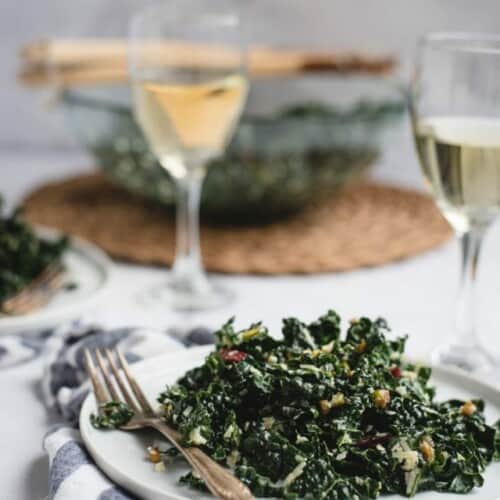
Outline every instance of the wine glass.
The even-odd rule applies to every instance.
[[[203,269],[200,251],[199,226],[200,193],[208,162],[222,153],[234,130],[244,106],[248,90],[242,32],[239,17],[232,0],[170,0],[162,5],[151,7],[137,14],[131,21],[129,52],[129,68],[133,92],[135,116],[151,148],[161,165],[173,177],[177,189],[176,254],[169,281],[154,292],[156,301],[178,310],[200,310],[222,305],[231,299],[231,293],[209,281]]]
[[[454,229],[461,243],[462,257],[462,268],[455,330],[446,343],[434,352],[434,361],[458,366],[470,371],[485,371],[494,367],[494,360],[479,342],[474,315],[475,302],[474,291],[477,266],[484,234],[500,211],[500,36],[480,34],[445,33],[428,35],[419,44],[418,59],[411,94],[411,113],[416,147],[426,183],[439,208]]]

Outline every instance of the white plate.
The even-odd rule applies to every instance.
[[[0,315],[0,335],[24,332],[35,332],[45,328],[53,327],[67,320],[78,316],[86,309],[96,304],[109,281],[112,264],[108,257],[101,251],[94,246],[78,238],[71,237],[71,246],[64,256],[63,261],[67,269],[66,278],[68,282],[73,282],[77,284],[77,288],[73,290],[61,290],[52,298],[48,304],[37,310],[23,316],[14,316]],[[48,239],[54,239],[61,236],[57,231],[37,227],[37,233],[41,236]]]
[[[80,428],[83,439],[90,453],[98,465],[113,481],[141,498],[153,500],[200,498],[209,498],[178,484],[178,477],[190,470],[180,463],[174,467],[169,465],[164,473],[155,472],[151,463],[145,459],[146,449],[155,439],[159,439],[159,434],[155,432],[100,431],[93,428],[89,421],[90,414],[96,411],[94,395],[89,395],[83,405],[80,417]],[[187,370],[202,363],[211,347],[204,346],[170,353],[143,361],[133,366],[133,370],[149,399],[153,402],[166,385],[174,382]],[[486,415],[489,423],[497,420],[500,416],[500,392],[494,388],[459,372],[434,368],[432,382],[437,388],[437,398],[442,400],[454,397],[463,399],[482,398],[486,401]],[[469,497],[478,500],[494,500],[500,498],[500,462],[489,465],[485,474],[485,485],[468,496],[428,492],[417,494],[417,500],[464,500]],[[398,496],[381,497],[387,499],[403,499]]]

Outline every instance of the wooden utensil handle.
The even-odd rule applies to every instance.
[[[127,83],[129,78],[126,68],[98,66],[85,68],[87,67],[64,68],[57,70],[49,70],[41,68],[23,68],[18,75],[18,82],[29,87],[36,87],[53,86],[65,88],[74,86],[123,84]]]
[[[39,40],[31,42],[21,47],[20,54],[21,58],[28,64],[33,65],[68,65],[112,61],[116,59],[122,59],[126,58],[127,45],[125,41],[120,39],[62,39],[50,40]]]
[[[127,72],[127,41],[118,39],[88,40],[51,40],[34,42],[25,46],[21,51],[24,68],[19,77],[20,81],[28,85],[43,85],[56,82],[63,86],[89,83],[124,82],[128,79]],[[306,72],[316,72],[320,71],[383,74],[390,72],[396,66],[393,57],[366,55],[354,53],[325,53],[302,50],[282,50],[260,47],[252,47],[249,51],[248,59],[249,71],[253,77],[264,77],[283,76]],[[239,66],[241,55],[237,50],[218,45],[194,44],[173,41],[171,42],[148,42],[143,45],[141,57],[150,58],[151,64],[168,65],[187,68],[192,67],[204,67],[214,69],[226,69]]]
[[[21,48],[21,57],[25,64],[36,66],[66,66],[86,64],[91,65],[107,64],[126,66],[128,47],[127,41],[122,39],[57,39],[55,40],[41,40],[29,43]],[[305,50],[297,50],[275,49],[255,46],[249,49],[250,66],[253,72],[260,73],[282,68],[297,69],[310,67],[349,68],[361,70],[383,72],[389,71],[395,66],[395,59],[389,56],[370,55],[353,52],[321,52]],[[146,51],[150,51],[153,55],[168,54],[168,58],[179,63],[186,59],[197,60],[201,63],[208,60],[206,64],[221,63],[238,57],[237,51],[220,45],[192,44],[184,42],[168,41],[163,42],[147,42],[144,46]]]

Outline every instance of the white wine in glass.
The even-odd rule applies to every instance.
[[[454,229],[461,243],[462,253],[462,271],[455,327],[444,343],[435,350],[434,362],[454,365],[469,371],[489,371],[495,366],[495,361],[487,350],[481,346],[476,326],[474,286],[481,245],[486,231],[500,212],[500,37],[486,34],[451,34],[430,34],[420,44],[418,61],[412,89],[411,110],[416,147],[425,179],[437,205]]]
[[[232,294],[207,278],[202,266],[199,235],[199,211],[201,187],[209,161],[223,154],[241,115],[248,92],[241,26],[233,0],[171,0],[163,5],[149,8],[135,16],[131,25],[129,62],[136,118],[153,152],[161,165],[175,181],[177,190],[177,212],[176,255],[169,281],[152,293],[150,298],[160,306],[166,305],[179,310],[200,310],[223,305],[231,299]]]
[[[466,232],[477,226],[487,226],[500,210],[500,119],[451,116],[440,116],[418,121],[415,128],[416,143],[424,175],[432,190],[438,205],[446,217],[459,232]]]
[[[204,165],[209,160],[222,154],[238,120],[247,95],[247,81],[242,75],[234,74],[199,84],[174,84],[143,80],[137,80],[133,83],[136,106],[136,116],[154,152],[161,164],[165,165],[174,177],[181,177],[188,174],[183,169],[198,165]],[[176,172],[177,163],[181,170]]]

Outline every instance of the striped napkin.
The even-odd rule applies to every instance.
[[[66,425],[62,425],[51,430],[44,438],[44,449],[48,453],[50,462],[49,477],[49,499],[54,500],[132,500],[134,497],[112,484],[110,480],[98,469],[87,452],[83,444],[78,430]]]
[[[162,332],[141,328],[121,328],[109,329],[78,323],[74,323],[70,325],[51,332],[43,332],[36,336],[21,336],[4,337],[0,339],[0,368],[27,361],[43,354],[47,360],[42,382],[42,390],[44,401],[49,409],[58,411],[62,417],[62,422],[48,431],[43,441],[43,446],[49,457],[49,500],[130,500],[134,498],[117,487],[99,470],[86,450],[77,427],[80,408],[90,388],[90,382],[86,376],[84,364],[84,349],[90,349],[119,347],[130,363],[161,353],[183,348],[187,345],[212,343],[214,337],[209,330],[197,328],[187,334],[185,344]]]

